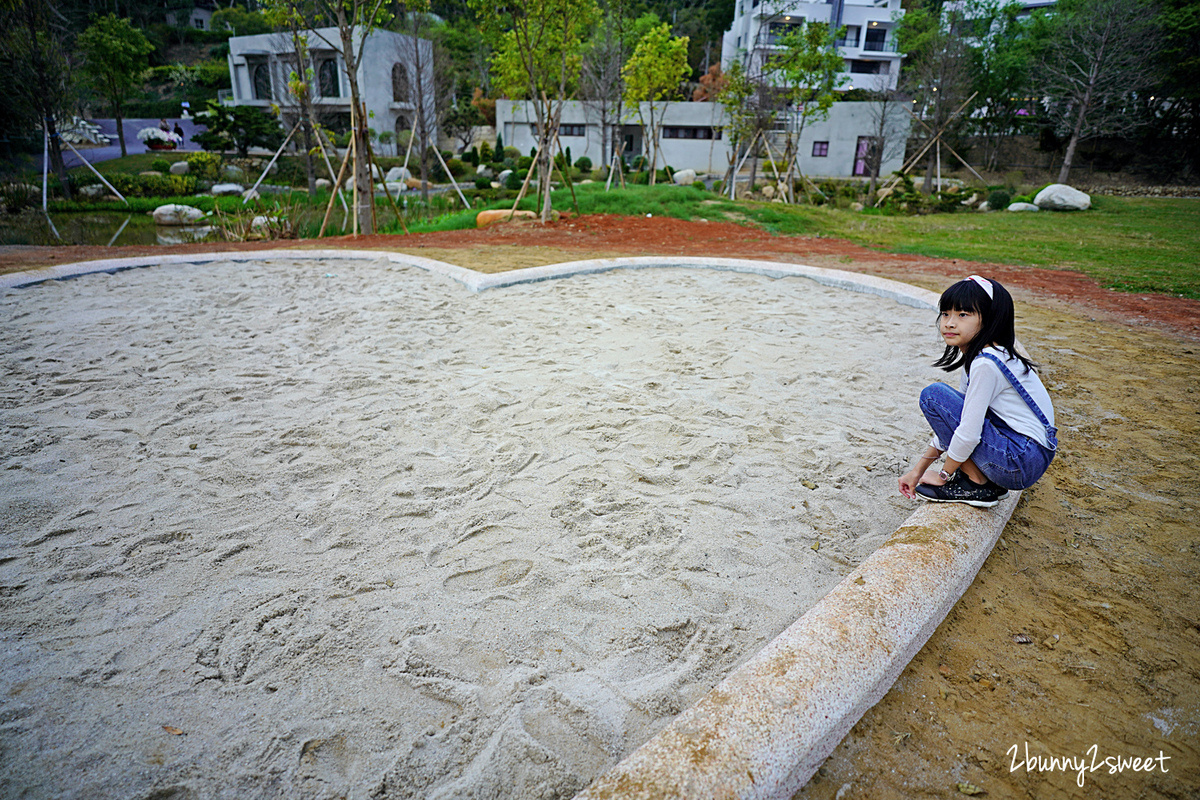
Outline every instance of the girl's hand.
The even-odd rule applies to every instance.
[[[931,468],[926,470],[923,474],[919,474],[914,468],[899,478],[899,487],[901,494],[910,499],[916,499],[915,489],[918,484],[922,483],[939,486],[944,484],[937,469]]]
[[[899,479],[899,489],[901,494],[909,499],[916,499],[915,489],[920,477],[917,471],[913,469],[903,475]]]

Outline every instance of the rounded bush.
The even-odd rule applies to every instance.
[[[1001,190],[995,190],[988,195],[987,202],[989,208],[994,210],[1007,208],[1011,201],[1011,198],[1008,192]]]
[[[590,158],[586,156],[582,156],[575,163],[575,167],[582,172],[589,172],[593,169],[593,164]]]

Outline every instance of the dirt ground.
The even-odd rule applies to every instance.
[[[1200,482],[1200,301],[1110,292],[1080,273],[886,254],[836,239],[770,236],[730,224],[600,216],[561,220],[553,224],[392,237],[381,236],[289,243],[301,247],[383,249],[418,254],[487,272],[596,257],[672,254],[784,260],[894,278],[937,291],[973,271],[997,278],[1018,300],[1018,334],[1037,361],[1056,404],[1061,451],[1044,479],[1025,493],[999,544],[968,591],[883,700],[865,715],[797,797],[825,800],[956,797],[962,795],[1041,798],[1192,798],[1200,796],[1200,599],[1198,581]],[[0,273],[101,257],[214,249],[265,249],[279,243],[145,248],[0,248]],[[1114,771],[1119,759],[1160,757],[1170,760],[1152,762],[1153,771]],[[1085,766],[1053,769],[1045,760],[1052,756],[1076,760]],[[921,450],[920,432],[914,432],[913,455]]]

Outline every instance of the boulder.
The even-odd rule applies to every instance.
[[[177,161],[172,164],[169,171],[174,175],[188,175],[190,167],[187,161]]]
[[[390,181],[378,186],[381,192],[386,188],[387,193],[393,196],[393,197],[408,190],[408,184],[402,181]]]
[[[414,178],[410,178],[405,181],[405,183],[409,189],[420,189],[428,187],[428,182],[422,182],[421,180]]]
[[[854,202],[849,205],[850,210],[856,212],[860,212],[864,210],[864,205],[858,202]]]
[[[502,185],[504,185],[508,178],[514,171],[510,169],[505,169],[499,173],[496,177],[496,181]]]
[[[227,164],[222,167],[221,172],[222,177],[234,181],[243,179],[245,176],[245,172],[238,166],[231,164]]]
[[[776,193],[776,188],[771,185],[767,185],[762,187],[761,192],[764,198],[769,199],[767,200],[774,198]]]
[[[215,196],[240,195],[246,190],[242,185],[235,183],[219,183],[212,186],[211,190],[211,194]]]
[[[1034,199],[1034,204],[1041,209],[1052,210],[1086,210],[1091,207],[1090,195],[1064,184],[1051,184],[1040,191]]]
[[[240,193],[242,197],[247,200],[257,200],[260,196],[259,192],[253,189],[248,189]]]
[[[697,180],[697,174],[695,170],[689,169],[683,169],[675,172],[673,176],[673,181],[676,185],[685,186],[689,186]]]
[[[1012,212],[1036,212],[1040,210],[1038,206],[1030,203],[1018,202],[1009,205],[1006,210]]]
[[[252,230],[260,230],[268,227],[274,223],[276,224],[280,222],[280,218],[272,216],[260,215],[254,217],[250,226]]]
[[[539,218],[536,212],[524,210],[512,211],[505,209],[483,210],[477,215],[476,222],[477,228],[483,228],[495,224],[516,221],[531,221]]]
[[[162,177],[162,172],[155,170],[147,170],[139,173],[140,176],[157,177]]]
[[[204,212],[194,207],[178,204],[168,204],[157,207],[152,213],[156,225],[179,226],[195,225],[203,220],[205,216]]]
[[[486,178],[490,180],[494,175],[494,172],[489,164],[484,163],[477,166],[476,171],[476,176]]]
[[[411,171],[404,167],[392,167],[387,173],[384,179],[385,183],[401,182],[405,181],[412,177]]]
[[[985,200],[977,206],[977,211],[987,212],[991,210],[989,203]]]
[[[973,193],[970,197],[965,200],[961,201],[961,205],[969,207],[973,207],[977,205],[981,198],[981,196],[977,193]]]
[[[328,179],[322,178],[318,178],[315,182],[316,190],[329,190],[332,186],[332,182]]]
[[[80,195],[90,200],[97,200],[103,197],[109,193],[109,188],[101,184],[95,184],[79,187],[78,191]]]

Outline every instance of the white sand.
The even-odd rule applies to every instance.
[[[914,397],[941,373],[927,366],[936,346],[931,312],[794,279],[687,270],[622,271],[471,294],[446,280],[379,261],[151,268],[8,291],[0,300],[0,468],[0,795],[39,797],[568,797],[642,742],[800,615],[889,535],[913,507],[896,493],[895,480],[927,436]]]

